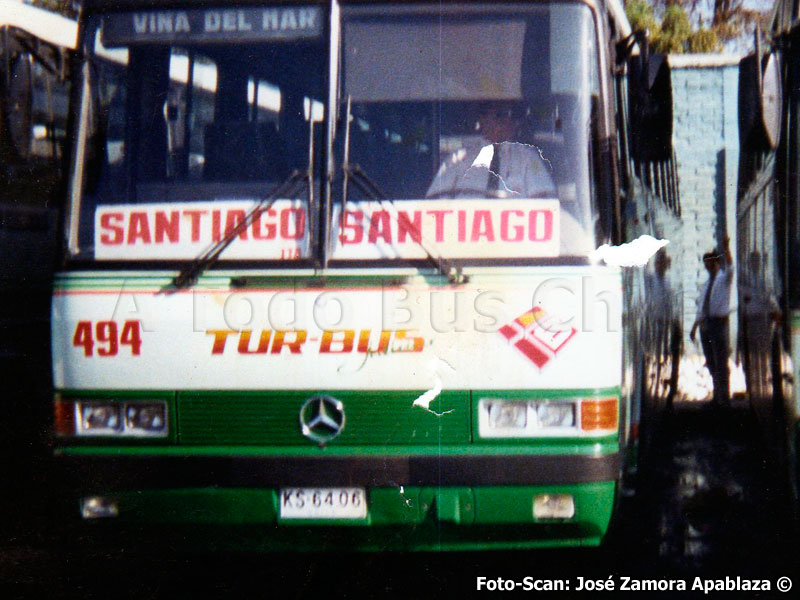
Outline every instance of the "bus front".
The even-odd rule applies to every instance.
[[[76,114],[77,132],[66,220],[64,268],[56,276],[52,317],[56,454],[74,484],[73,513],[93,522],[151,524],[158,535],[170,527],[196,535],[226,526],[239,533],[226,539],[270,549],[476,549],[600,543],[615,509],[625,442],[621,272],[590,260],[592,249],[609,235],[605,210],[610,169],[606,33],[596,8],[579,3],[451,4],[254,4],[196,8],[100,2],[86,6]]]

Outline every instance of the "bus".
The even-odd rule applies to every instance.
[[[0,257],[0,362],[4,372],[16,372],[19,381],[34,382],[22,392],[22,386],[10,387],[0,415],[0,436],[13,454],[24,447],[46,453],[50,449],[42,432],[51,420],[52,412],[47,404],[30,402],[32,387],[44,396],[50,393],[49,377],[42,377],[42,366],[51,362],[48,341],[53,268],[56,260],[58,212],[63,202],[64,165],[68,110],[70,57],[76,46],[77,22],[19,2],[0,0]]]
[[[0,200],[3,204],[22,203],[33,205],[49,203],[56,207],[61,192],[58,188],[62,175],[69,91],[69,67],[71,53],[75,50],[77,38],[77,22],[49,11],[10,0],[0,0],[0,119]]]
[[[661,267],[626,268],[610,257],[627,242],[677,238],[681,210],[673,155],[669,64],[648,53],[645,35],[632,32],[617,0],[525,2],[175,2],[87,0],[82,7],[73,101],[75,129],[64,218],[62,261],[54,279],[52,311],[54,441],[57,464],[71,483],[64,506],[87,527],[125,528],[191,539],[213,536],[269,550],[455,550],[601,544],[638,468],[640,440],[674,387],[674,307],[665,294],[680,280],[663,248]],[[488,139],[499,121],[507,124],[500,142]]]
[[[780,475],[780,482],[787,486],[797,505],[798,494],[797,449],[800,421],[796,382],[800,328],[800,290],[798,286],[800,182],[798,175],[799,132],[797,83],[800,64],[796,5],[779,0],[774,7],[769,28],[762,40],[757,40],[756,51],[743,59],[740,67],[739,115],[740,137],[740,158],[737,203],[737,270],[739,301],[739,327],[738,354],[744,369],[749,400],[770,454]]]

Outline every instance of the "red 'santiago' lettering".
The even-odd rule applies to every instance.
[[[118,212],[112,213],[105,213],[101,215],[100,220],[101,229],[104,230],[100,237],[101,243],[111,245],[117,245],[122,243],[124,238],[124,230],[122,226],[122,222],[124,218],[123,214]]]
[[[414,243],[420,243],[422,238],[421,234],[422,224],[422,215],[421,211],[414,211],[413,215],[413,219],[410,219],[408,213],[404,211],[398,211],[398,232],[397,239],[398,243],[404,243],[409,235]]]
[[[149,223],[146,212],[141,212],[137,211],[130,213],[129,219],[128,238],[127,243],[132,245],[139,241],[145,244],[151,244],[151,237]]]
[[[284,239],[301,239],[305,233],[305,210],[300,208],[288,208],[281,211],[280,219],[281,237]]]
[[[346,211],[344,214],[344,219],[339,237],[341,245],[353,244],[357,244],[362,242],[364,235],[363,227],[361,222],[363,218],[363,212],[359,211]]]
[[[225,235],[228,235],[238,227],[240,223],[244,222],[246,214],[244,210],[229,210],[226,215],[225,230]],[[238,235],[239,238],[243,240],[247,240],[247,228],[242,228]]]
[[[529,214],[529,239],[532,241],[546,241],[552,239],[553,233],[553,215],[551,211],[543,210],[532,210]]]
[[[160,211],[155,214],[155,243],[164,243],[165,236],[171,243],[177,243],[179,240],[179,231],[180,223],[178,211],[171,211],[168,219],[166,213]]]
[[[518,224],[513,226],[513,236],[509,234],[510,226],[510,220],[512,216],[519,217],[524,217],[524,212],[520,210],[504,210],[501,214],[500,237],[502,241],[518,242],[523,240],[524,236],[524,226]]]
[[[221,240],[221,211],[217,210],[212,210],[212,240],[216,242]]]
[[[432,215],[435,220],[435,238],[436,242],[443,242],[445,238],[445,216],[453,212],[449,210],[428,210],[426,214]]]
[[[493,242],[495,238],[494,233],[492,220],[490,211],[486,210],[477,210],[474,214],[473,226],[472,228],[471,241],[475,242],[479,241],[481,237],[485,237],[486,241]]]
[[[378,238],[382,238],[386,243],[392,244],[391,223],[390,214],[386,211],[376,211],[372,213],[370,220],[370,226],[368,236],[369,243],[376,243]]]
[[[182,215],[188,216],[191,222],[191,241],[196,242],[200,240],[200,229],[201,217],[208,212],[204,210],[184,210]]]
[[[259,211],[255,216],[251,226],[253,239],[262,240],[273,240],[276,236],[276,227],[275,223],[271,222],[267,219],[262,228],[262,216],[269,217],[275,217],[276,211],[272,209],[265,211]]]

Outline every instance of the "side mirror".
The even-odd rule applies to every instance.
[[[634,160],[639,163],[645,162],[668,161],[672,156],[673,106],[670,69],[666,55],[656,54],[649,54],[646,35],[638,34],[640,53],[628,57],[628,103],[630,122],[631,153]]]
[[[754,152],[765,151],[776,148],[780,140],[780,132],[782,116],[782,62],[780,53],[776,50],[761,56],[759,40],[757,40],[756,51],[741,59],[739,66],[738,113],[740,146]]]

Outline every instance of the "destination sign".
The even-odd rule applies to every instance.
[[[334,234],[332,238],[334,245],[332,257],[336,259],[383,259],[390,258],[423,259],[428,256],[426,248],[448,258],[477,258],[550,257],[559,255],[561,222],[560,204],[557,199],[490,200],[476,198],[453,200],[406,200],[396,203],[364,201],[348,203],[343,218],[339,204],[333,210]]]
[[[95,258],[99,260],[164,259],[193,259],[236,229],[240,229],[222,257],[227,259],[291,260],[308,257],[310,250],[310,240],[306,208],[302,200],[275,200],[268,208],[254,214],[247,227],[240,226],[252,209],[255,201],[235,200],[208,202],[190,202],[102,205],[98,206],[95,213]]]
[[[102,18],[102,44],[107,47],[141,43],[198,41],[205,42],[291,40],[319,37],[322,32],[322,11],[320,6],[219,9],[167,10],[146,11],[109,15]]]

